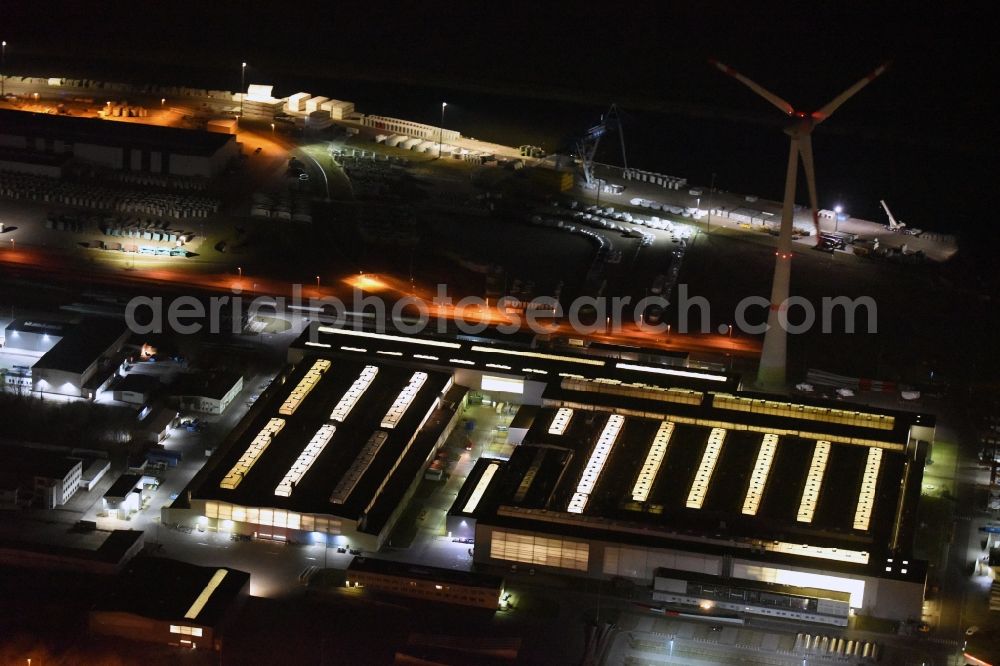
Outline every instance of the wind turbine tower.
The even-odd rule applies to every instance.
[[[809,200],[818,243],[820,228],[818,215],[817,197],[811,141],[812,130],[831,116],[841,105],[884,72],[889,63],[883,64],[818,110],[811,112],[796,111],[789,103],[728,66],[715,60],[709,60],[712,65],[742,83],[783,112],[793,122],[783,131],[790,136],[790,144],[780,228],[768,318],[768,328],[765,334],[757,380],[758,387],[765,389],[779,389],[784,387],[786,379],[787,333],[781,322],[790,290],[790,281],[794,203],[799,155],[801,158],[807,181]]]

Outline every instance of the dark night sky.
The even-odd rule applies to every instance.
[[[8,64],[22,71],[104,74],[101,78],[140,77],[238,87],[239,60],[250,60],[255,80],[271,80],[284,95],[313,78],[406,82],[440,91],[487,88],[510,96],[571,99],[589,110],[564,116],[567,134],[584,128],[596,109],[616,100],[633,112],[669,114],[639,118],[631,129],[641,163],[643,143],[657,132],[657,124],[682,118],[708,120],[690,131],[712,133],[711,118],[744,125],[756,152],[775,150],[767,182],[778,181],[765,195],[779,195],[785,150],[773,130],[782,120],[773,108],[705,64],[710,55],[722,59],[801,108],[814,109],[887,58],[894,61],[891,71],[844,106],[816,135],[818,170],[831,174],[829,188],[863,189],[851,181],[852,161],[887,160],[883,166],[855,179],[886,178],[865,197],[868,206],[884,192],[900,200],[944,172],[950,200],[931,211],[938,216],[964,205],[991,184],[997,133],[992,127],[992,89],[1000,78],[994,35],[997,15],[988,3],[921,3],[912,5],[876,3],[642,2],[446,2],[401,0],[396,2],[176,2],[74,3],[3,1],[0,30],[9,42]],[[695,178],[717,169],[714,164],[684,164]],[[730,187],[763,187],[732,174]],[[561,115],[565,107],[531,108],[536,114]],[[711,160],[725,161],[729,155],[720,149]],[[831,148],[839,135],[850,138]],[[404,102],[396,113],[411,110]]]

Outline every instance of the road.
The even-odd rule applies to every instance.
[[[168,268],[148,268],[123,271],[103,270],[96,266],[84,275],[86,280],[107,286],[154,287],[220,294],[244,293],[248,296],[281,296],[294,299],[297,288],[303,300],[336,298],[348,305],[363,297],[362,292],[374,291],[384,298],[387,312],[399,300],[405,297],[415,298],[432,317],[465,321],[471,326],[479,323],[510,324],[510,318],[495,307],[449,305],[433,303],[435,291],[431,286],[411,286],[403,281],[381,278],[377,287],[367,287],[357,291],[356,275],[345,275],[331,285],[297,284],[264,276],[247,277],[226,272],[193,272]],[[718,334],[686,334],[671,332],[667,334],[642,330],[626,316],[620,330],[603,333],[581,334],[568,323],[551,324],[542,317],[542,322],[551,333],[600,342],[665,350],[728,354],[749,357],[758,356],[760,346],[756,339]],[[70,283],[79,283],[82,270],[70,254],[48,249],[15,244],[0,248],[0,265]],[[523,330],[528,326],[523,317],[520,322]]]

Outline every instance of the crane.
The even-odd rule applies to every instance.
[[[892,214],[889,208],[884,200],[879,200],[888,217],[889,222],[888,229],[891,231],[901,231],[906,225],[904,222],[896,220]]]
[[[620,116],[616,104],[612,104],[606,114],[602,115],[600,122],[588,130],[576,143],[576,151],[581,161],[586,189],[592,189],[598,186],[594,175],[594,158],[601,139],[610,128],[616,130],[620,139],[623,163],[623,167],[627,170],[627,162],[624,138]]]

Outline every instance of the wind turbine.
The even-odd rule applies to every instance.
[[[787,334],[779,319],[779,311],[784,310],[789,296],[792,225],[799,156],[801,156],[807,181],[809,200],[818,241],[820,228],[817,210],[817,198],[811,141],[812,130],[827,119],[845,102],[886,70],[888,63],[883,64],[819,109],[810,113],[795,110],[789,103],[728,66],[713,59],[708,61],[721,71],[742,83],[794,120],[784,131],[790,136],[790,144],[781,221],[768,320],[758,373],[757,384],[762,388],[782,388],[785,382]]]

